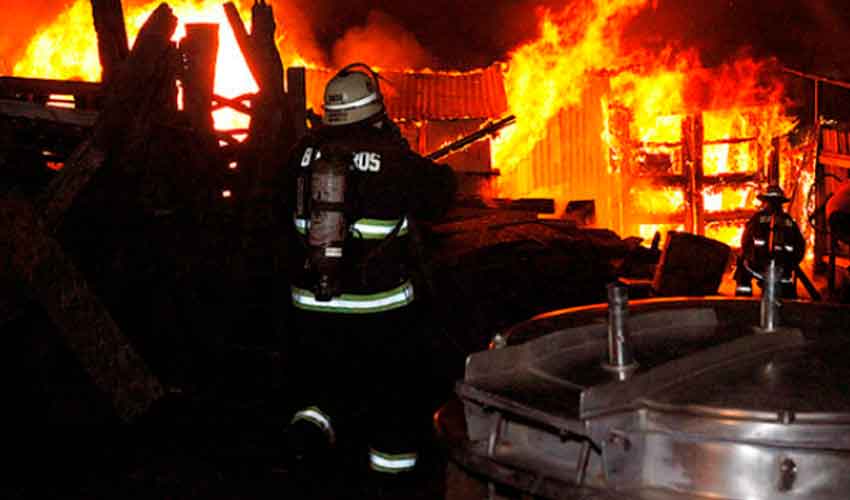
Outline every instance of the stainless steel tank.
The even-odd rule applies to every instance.
[[[451,453],[450,471],[456,480],[458,473],[482,486],[482,494],[496,497],[504,491],[548,498],[589,499],[850,499],[850,308],[841,305],[795,301],[763,303],[758,299],[714,298],[661,298],[628,302],[628,309],[616,313],[604,303],[543,314],[499,334],[502,341],[468,357],[464,378],[456,386],[457,399],[445,405],[436,417],[437,429]],[[449,498],[456,486],[449,477]]]

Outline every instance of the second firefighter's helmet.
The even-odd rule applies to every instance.
[[[380,90],[378,76],[369,66],[363,63],[353,63],[341,69],[327,84],[324,93],[324,113],[322,119],[324,124],[334,126],[353,124],[374,118],[384,112],[383,97]]]

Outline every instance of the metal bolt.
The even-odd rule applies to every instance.
[[[499,349],[503,348],[507,346],[507,340],[501,333],[497,333],[491,340],[489,348],[491,349]]]
[[[789,458],[784,458],[780,464],[779,473],[779,481],[778,490],[782,492],[787,492],[791,490],[796,479],[797,467],[794,461]]]

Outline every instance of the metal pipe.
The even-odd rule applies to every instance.
[[[767,270],[765,274],[764,284],[760,309],[760,325],[763,331],[768,332],[775,332],[779,323],[779,289],[782,270],[775,259],[771,259]]]
[[[608,303],[608,358],[607,363],[602,363],[605,369],[618,373],[618,380],[625,380],[628,376],[637,366],[631,348],[627,323],[628,315],[628,288],[620,282],[616,282],[607,285]]]

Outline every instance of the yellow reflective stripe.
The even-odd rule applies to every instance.
[[[330,417],[323,412],[316,406],[311,406],[295,413],[291,422],[293,424],[299,421],[304,420],[309,422],[317,426],[327,435],[328,439],[332,445],[335,441],[335,434],[332,426]]]
[[[364,218],[358,220],[348,228],[354,237],[362,239],[384,239],[390,235],[399,223],[399,219],[374,219]],[[309,219],[294,217],[294,224],[297,231],[301,234],[306,234],[309,224]],[[401,226],[398,232],[398,236],[407,234],[408,230],[408,222],[406,217],[401,220]]]
[[[412,470],[415,466],[418,458],[416,453],[389,454],[380,452],[371,448],[369,454],[370,464],[370,468],[375,471],[391,473],[398,473]]]
[[[355,294],[345,293],[328,301],[317,301],[311,291],[292,286],[292,299],[294,306],[300,309],[314,311],[357,314],[381,312],[399,308],[411,303],[414,298],[414,290],[409,280],[401,285],[388,291],[372,294]]]
[[[365,239],[383,239],[389,236],[393,231],[400,221],[399,219],[391,220],[373,219],[363,218],[356,221],[350,228],[351,232],[357,237]],[[406,217],[401,220],[401,226],[397,234],[402,235],[407,234],[408,224]]]

